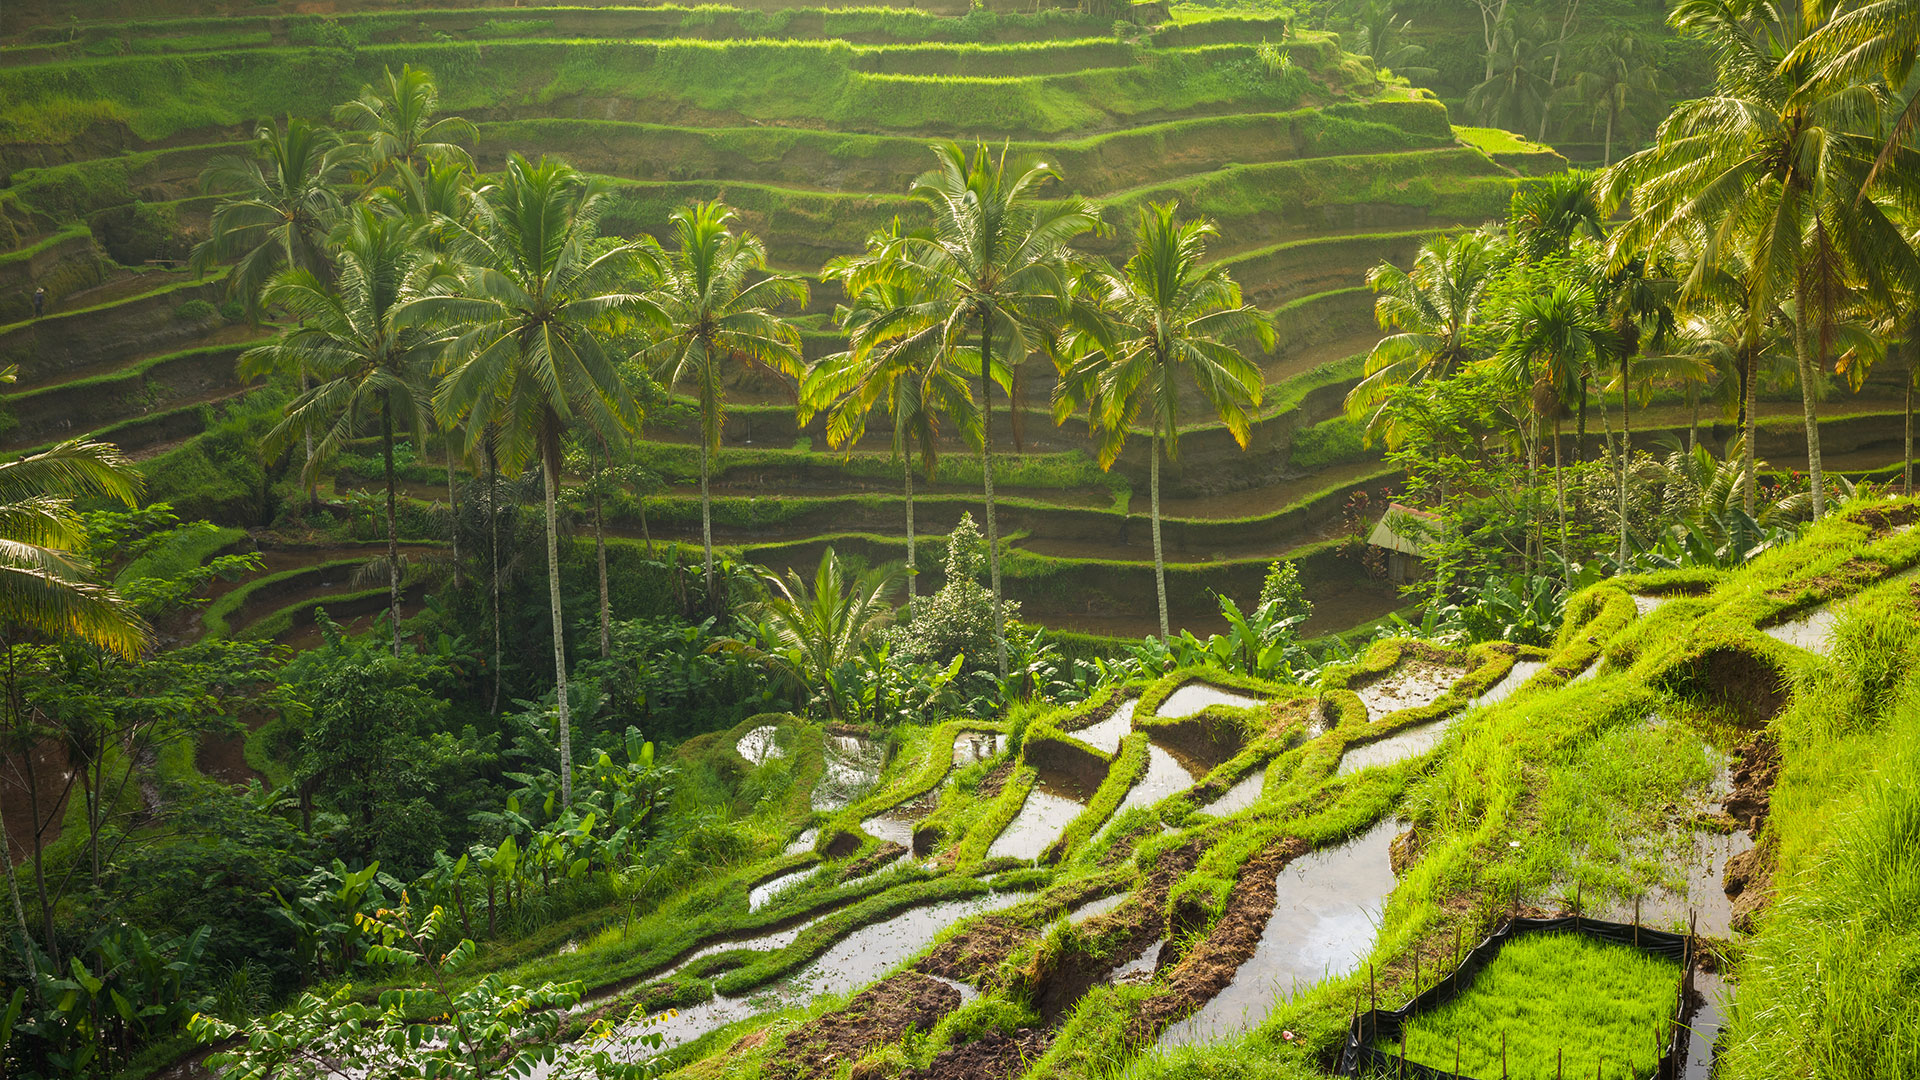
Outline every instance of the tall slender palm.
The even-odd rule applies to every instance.
[[[1812,72],[1809,84],[1814,89],[1872,82],[1877,76],[1889,87],[1906,87],[1920,57],[1920,0],[1870,0],[1834,15],[1831,20],[1798,42],[1789,62],[1808,65]],[[1920,122],[1920,94],[1910,94],[1889,125],[1883,147],[1869,179],[1876,178],[1909,141]]]
[[[825,275],[844,284],[852,300],[836,312],[836,320],[848,332],[849,349],[823,358],[810,368],[801,387],[802,423],[815,411],[826,411],[828,444],[851,449],[864,435],[873,408],[884,403],[893,425],[892,453],[902,461],[906,514],[906,576],[909,604],[917,598],[916,534],[914,516],[914,457],[917,453],[930,481],[937,465],[941,420],[951,420],[969,444],[980,439],[980,417],[964,372],[945,345],[940,322],[923,318],[929,299],[897,281],[889,280],[884,271],[884,248],[899,236],[898,229],[874,236],[867,254],[833,262]]]
[[[889,248],[890,273],[904,286],[930,298],[922,316],[938,323],[945,351],[970,353],[979,373],[983,486],[998,672],[1005,678],[1007,662],[997,523],[993,493],[991,422],[992,388],[997,373],[1010,371],[1050,345],[1070,306],[1070,242],[1101,225],[1097,208],[1081,198],[1040,201],[1036,188],[1055,173],[1043,163],[1010,170],[1004,150],[997,158],[981,145],[970,156],[952,143],[935,146],[936,167],[915,179],[909,192],[933,211],[931,232],[903,236]]]
[[[1533,130],[1536,123],[1544,121],[1552,85],[1539,71],[1541,46],[1536,42],[1545,32],[1542,26],[1529,26],[1524,30],[1508,19],[1497,31],[1497,46],[1488,55],[1489,75],[1470,90],[1464,103],[1467,112],[1483,123],[1513,131]]]
[[[1617,194],[1632,193],[1635,214],[1612,238],[1616,262],[1647,249],[1669,251],[1691,263],[1686,291],[1700,295],[1714,271],[1737,264],[1750,341],[1758,341],[1760,324],[1784,305],[1793,311],[1793,345],[1800,376],[1813,514],[1825,514],[1825,498],[1816,400],[1824,383],[1838,316],[1854,286],[1883,295],[1890,279],[1912,273],[1913,253],[1878,202],[1858,198],[1878,158],[1881,97],[1869,87],[1853,85],[1825,89],[1806,81],[1808,63],[1780,59],[1804,31],[1800,13],[1757,2],[1741,17],[1716,0],[1692,0],[1676,9],[1675,20],[1709,36],[1720,58],[1721,82],[1713,96],[1683,103],[1661,124],[1656,145],[1627,158],[1610,170],[1607,181]],[[1911,149],[1896,152],[1906,165],[1920,164]]]
[[[395,168],[402,166],[418,168],[432,162],[471,166],[471,157],[460,142],[474,139],[478,130],[463,118],[438,116],[440,95],[429,73],[404,65],[399,73],[385,68],[380,84],[363,87],[360,96],[335,108],[335,120],[363,134],[357,149],[361,170],[373,183],[387,178]]]
[[[13,646],[23,636],[80,640],[130,659],[139,656],[148,642],[146,627],[131,605],[96,579],[92,563],[80,552],[87,531],[73,503],[81,499],[108,499],[132,506],[137,500],[143,479],[116,446],[74,439],[37,454],[0,463],[0,634],[11,662]],[[6,841],[5,820],[0,817],[0,871],[6,874],[11,906],[24,940],[32,941]],[[57,954],[41,844],[32,846],[46,947]],[[9,727],[19,727],[20,700],[13,691],[10,661],[4,717]],[[0,369],[0,382],[13,382],[17,368]],[[31,974],[35,951],[29,943],[25,955]]]
[[[472,225],[456,234],[456,250],[469,269],[457,295],[423,297],[407,305],[405,320],[450,328],[445,375],[433,394],[435,413],[444,425],[462,425],[471,457],[489,453],[511,475],[537,462],[543,476],[562,800],[570,803],[572,756],[565,643],[559,572],[557,494],[561,478],[562,435],[576,415],[599,430],[631,429],[639,423],[638,411],[605,344],[610,324],[624,316],[661,320],[661,310],[635,288],[658,275],[662,264],[652,242],[595,243],[599,218],[606,205],[606,189],[559,162],[530,163],[518,154],[510,157],[500,183],[474,193]]]
[[[1561,456],[1560,422],[1567,400],[1573,396],[1583,373],[1595,358],[1611,349],[1608,332],[1594,310],[1590,295],[1564,281],[1545,292],[1521,297],[1503,320],[1504,337],[1495,356],[1513,387],[1530,399],[1535,426],[1551,419],[1553,446],[1553,461],[1562,568],[1570,573],[1570,549],[1565,485]],[[1529,475],[1537,473],[1537,435],[1530,445]]]
[[[1262,371],[1232,344],[1232,339],[1252,339],[1271,349],[1275,334],[1256,307],[1242,303],[1240,290],[1223,266],[1206,264],[1206,243],[1219,233],[1205,218],[1180,223],[1174,203],[1141,207],[1132,255],[1121,271],[1093,273],[1092,284],[1104,309],[1085,332],[1092,347],[1066,371],[1055,390],[1055,422],[1063,422],[1079,403],[1086,402],[1093,427],[1100,435],[1099,462],[1106,469],[1116,460],[1133,425],[1144,422],[1150,434],[1150,511],[1160,632],[1163,639],[1170,635],[1159,505],[1161,448],[1170,460],[1178,459],[1181,389],[1191,384],[1244,450],[1248,442],[1251,413],[1262,399]]]
[[[733,229],[734,211],[716,200],[677,210],[671,217],[676,244],[665,266],[664,277],[657,294],[660,316],[651,341],[640,355],[656,367],[669,390],[692,382],[700,413],[699,453],[704,574],[709,604],[717,604],[709,484],[712,455],[719,449],[725,414],[724,375],[732,361],[760,364],[798,380],[804,373],[798,331],[775,312],[783,306],[804,304],[808,292],[804,281],[794,276],[767,272],[766,250],[757,236]]]
[[[395,318],[411,300],[450,290],[456,281],[449,266],[429,260],[416,243],[411,224],[362,205],[353,208],[334,236],[338,273],[330,286],[305,269],[283,270],[266,289],[266,302],[287,312],[295,323],[272,342],[247,351],[239,360],[242,377],[290,367],[308,372],[317,382],[288,405],[284,420],[263,439],[263,448],[274,453],[297,436],[317,437],[302,477],[306,484],[316,484],[318,465],[338,452],[372,419],[380,431],[384,473],[391,650],[400,655],[400,565],[397,540],[394,447],[396,430],[422,441],[428,380],[438,343],[423,329]]]
[[[1503,238],[1495,233],[1478,231],[1457,236],[1437,238],[1422,246],[1409,271],[1384,262],[1368,271],[1367,282],[1376,293],[1375,316],[1381,329],[1391,331],[1369,352],[1362,380],[1348,394],[1344,403],[1349,417],[1368,417],[1368,435],[1384,435],[1391,446],[1399,443],[1391,412],[1382,407],[1392,387],[1446,376],[1476,355],[1471,334],[1481,319],[1495,272],[1505,259]]]
[[[1571,90],[1589,109],[1593,121],[1603,125],[1603,165],[1612,165],[1611,150],[1615,135],[1623,121],[1631,119],[1645,106],[1658,101],[1660,86],[1658,71],[1651,61],[1648,49],[1631,33],[1602,40],[1586,55],[1584,69],[1576,75]]]
[[[200,176],[203,188],[222,195],[209,218],[208,237],[192,251],[192,266],[198,273],[221,261],[233,260],[234,266],[228,281],[228,293],[244,302],[249,315],[258,317],[261,292],[274,274],[284,268],[303,269],[324,280],[331,274],[325,244],[343,207],[338,188],[348,180],[353,155],[330,130],[290,117],[283,128],[267,123],[255,129],[252,155],[227,155],[216,159]]]

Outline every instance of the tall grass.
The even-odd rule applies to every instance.
[[[1794,705],[1776,724],[1786,762],[1774,792],[1771,828],[1777,840],[1776,901],[1763,917],[1740,966],[1739,996],[1731,1011],[1720,1074],[1730,1080],[1817,1078],[1824,1080],[1912,1080],[1920,1075],[1920,669],[1920,609],[1911,580],[1888,582],[1847,607],[1836,627],[1831,662],[1802,677]]]

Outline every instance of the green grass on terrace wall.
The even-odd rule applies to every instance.
[[[589,102],[603,115],[627,103],[636,119],[691,109],[704,120],[716,113],[770,121],[816,121],[851,129],[1015,133],[1099,129],[1145,115],[1211,111],[1258,111],[1292,107],[1320,91],[1304,63],[1285,77],[1266,76],[1245,46],[1221,46],[1181,52],[1151,52],[1139,63],[1059,75],[1004,79],[938,79],[859,73],[855,48],[842,42],[554,42],[531,43],[379,45],[356,50],[270,49],[176,57],[131,57],[0,70],[0,97],[14,103],[0,119],[0,143],[66,144],[97,124],[123,124],[149,142],[205,127],[231,127],[274,114],[312,112],[315,103],[345,100],[386,67],[406,62],[434,71],[446,110],[472,115],[493,110],[542,110]]]

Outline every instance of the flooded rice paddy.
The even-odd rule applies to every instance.
[[[885,763],[886,751],[885,746],[862,737],[849,735],[829,735],[825,749],[825,768],[812,794],[811,806],[815,811],[829,812],[842,809],[875,786]]]
[[[1254,708],[1264,703],[1261,699],[1198,682],[1191,682],[1181,686],[1166,698],[1157,711],[1158,715],[1172,720],[1193,715],[1209,707],[1218,705],[1236,708]]]
[[[963,731],[958,733],[954,741],[952,761],[954,766],[963,767],[998,756],[1005,748],[1005,735],[995,732]]]
[[[751,889],[749,893],[749,911],[757,911],[779,895],[819,873],[821,869],[819,864],[780,875],[770,879]]]
[[[1796,619],[1763,629],[1764,633],[1786,644],[1823,656],[1828,653],[1828,639],[1837,620],[1837,614],[1830,605],[1822,605]]]
[[[736,745],[737,752],[741,758],[756,766],[763,764],[768,760],[786,757],[786,751],[777,744],[778,727],[770,725],[753,728],[740,738]]]
[[[1148,746],[1148,766],[1146,772],[1129,790],[1103,828],[1102,832],[1121,816],[1137,807],[1150,806],[1193,785],[1195,777],[1167,751],[1150,742]]]
[[[1024,893],[994,893],[979,897],[944,902],[914,909],[854,931],[790,978],[741,997],[719,996],[656,1021],[645,1030],[662,1035],[664,1049],[684,1044],[721,1027],[767,1011],[802,1004],[816,996],[845,994],[871,983],[930,943],[937,934],[963,919],[1003,909],[1027,899]]]
[[[1281,871],[1276,881],[1276,905],[1253,955],[1242,964],[1231,983],[1196,1013],[1170,1026],[1161,1037],[1161,1046],[1175,1046],[1215,1040],[1259,1025],[1280,1000],[1331,975],[1340,975],[1352,970],[1372,946],[1387,898],[1395,883],[1388,850],[1400,824],[1388,817],[1355,840],[1299,857]]]
[[[1348,748],[1343,754],[1336,769],[1335,776],[1344,776],[1372,767],[1389,765],[1430,752],[1439,744],[1453,725],[1455,718],[1448,718],[1416,726],[1388,737]]]
[[[1267,772],[1263,766],[1238,781],[1219,798],[1198,811],[1203,814],[1216,817],[1230,816],[1248,808],[1258,800],[1263,790]]]
[[[990,858],[1009,857],[1030,861],[1037,858],[1084,808],[1082,802],[1041,783],[1034,786],[1015,818],[992,843],[987,854]]]
[[[1508,673],[1493,686],[1471,701],[1470,707],[1490,706],[1504,700],[1547,666],[1541,661],[1517,660]]]
[[[1067,922],[1071,925],[1079,925],[1116,909],[1128,899],[1130,894],[1121,892],[1083,904],[1066,915]]]
[[[1068,732],[1071,737],[1110,754],[1116,753],[1122,740],[1132,729],[1132,720],[1138,699],[1129,699],[1118,706],[1107,718],[1085,728]]]

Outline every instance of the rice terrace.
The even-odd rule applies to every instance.
[[[1912,490],[1920,311],[1920,0],[626,0],[7,0],[0,8],[0,783],[0,1080],[759,1080],[1920,1080],[1920,500]]]

